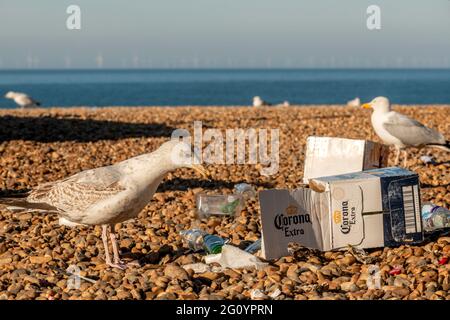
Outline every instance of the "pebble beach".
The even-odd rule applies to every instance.
[[[193,130],[194,121],[202,121],[203,128],[227,129],[232,128],[278,128],[280,132],[280,160],[278,173],[271,176],[261,176],[259,165],[206,165],[212,177],[206,180],[190,169],[181,169],[169,174],[159,187],[152,201],[135,219],[116,225],[122,256],[128,261],[136,261],[141,265],[122,270],[109,268],[105,263],[101,237],[101,227],[59,227],[57,215],[29,213],[17,214],[0,207],[0,299],[64,300],[69,299],[273,299],[277,300],[340,299],[431,299],[450,300],[450,235],[436,236],[417,246],[369,249],[367,259],[380,267],[381,288],[368,290],[369,264],[352,251],[308,252],[290,255],[270,262],[263,270],[228,269],[220,272],[195,273],[184,265],[201,262],[205,254],[190,252],[178,232],[197,226],[213,234],[230,239],[231,244],[243,248],[261,237],[260,211],[257,199],[250,200],[236,218],[214,219],[198,224],[196,217],[195,195],[201,192],[216,194],[232,193],[235,184],[244,182],[253,185],[258,191],[273,188],[297,188],[302,182],[306,138],[312,135],[364,139],[380,142],[370,123],[370,111],[338,105],[317,106],[263,107],[122,107],[100,108],[61,108],[18,110],[0,110],[0,196],[9,196],[25,191],[39,184],[64,178],[84,170],[112,164],[157,149],[177,129]],[[437,149],[409,149],[407,167],[419,174],[423,201],[450,208],[450,153]],[[437,130],[450,139],[450,106],[393,106],[397,110]],[[65,270],[74,264],[88,280],[82,280],[79,289],[68,288],[69,275]],[[419,157],[423,155],[432,155],[436,164],[424,164]],[[388,162],[392,165],[394,158],[393,152]]]

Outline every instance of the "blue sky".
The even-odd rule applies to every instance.
[[[313,1],[293,0],[139,0],[128,1],[108,0],[44,0],[36,1],[12,0],[0,0],[0,68],[93,68],[98,66],[99,56],[103,61],[103,68],[138,67],[142,68],[223,67],[450,67],[450,0],[425,1],[421,0],[317,0]],[[371,3],[381,7],[381,30],[371,31],[366,28],[366,9]],[[81,30],[66,30],[66,9],[71,3],[81,7]]]

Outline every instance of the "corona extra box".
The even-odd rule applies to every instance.
[[[329,137],[320,137],[312,136],[307,138],[303,183],[308,184],[310,179],[325,176],[335,175],[379,168],[386,167],[388,156],[388,147],[384,145],[370,141]]]
[[[307,247],[323,250],[342,249],[350,245],[362,248],[368,248],[417,243],[423,240],[419,183],[419,179],[416,173],[398,167],[392,167],[312,179],[309,187],[292,190],[266,190],[259,192],[263,236],[262,245],[262,256],[267,259],[274,259],[288,254],[287,247],[289,242],[295,242]]]

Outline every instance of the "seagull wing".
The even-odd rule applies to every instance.
[[[15,95],[14,100],[16,103],[22,107],[27,107],[40,106],[40,102],[39,102],[35,100],[31,97],[27,95],[22,93],[19,93]]]
[[[120,184],[120,174],[115,170],[113,166],[108,166],[81,172],[69,178],[41,185],[32,190],[28,196],[27,201],[33,203],[44,203],[54,207],[61,213],[68,212],[82,212],[98,202],[114,196],[127,189]]]
[[[404,144],[408,146],[420,146],[430,144],[445,144],[445,138],[438,132],[430,128],[411,118],[396,112],[391,112],[383,124],[383,127],[392,135],[400,140]]]

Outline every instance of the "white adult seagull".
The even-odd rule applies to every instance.
[[[396,162],[397,166],[401,150],[408,147],[437,147],[445,150],[450,151],[450,144],[441,133],[424,125],[417,121],[400,113],[391,110],[390,101],[385,97],[377,97],[370,102],[362,105],[363,108],[372,108],[373,112],[371,118],[372,125],[376,133],[385,144],[392,145],[397,149]],[[404,166],[406,166],[406,160],[407,156],[405,152]]]
[[[25,108],[31,108],[36,107],[41,105],[40,103],[24,93],[10,91],[6,93],[5,98],[14,100],[15,103],[19,105],[22,109]]]
[[[254,96],[256,97],[253,97],[253,105],[254,107],[271,106],[271,104],[265,101],[258,96]]]
[[[36,187],[26,194],[11,198],[0,198],[0,203],[12,211],[43,211],[57,213],[59,217],[59,224],[71,227],[79,225],[102,225],[102,238],[105,251],[105,262],[110,266],[124,269],[125,265],[120,260],[116,237],[114,231],[114,224],[122,222],[136,217],[139,213],[150,201],[158,186],[168,172],[184,167],[193,168],[204,176],[209,174],[197,161],[192,161],[197,158],[191,154],[191,146],[178,140],[172,140],[161,145],[159,149],[151,153],[141,155],[112,165],[84,171],[62,180],[43,184]],[[110,237],[115,261],[111,261],[108,246],[108,226],[111,226]]]

